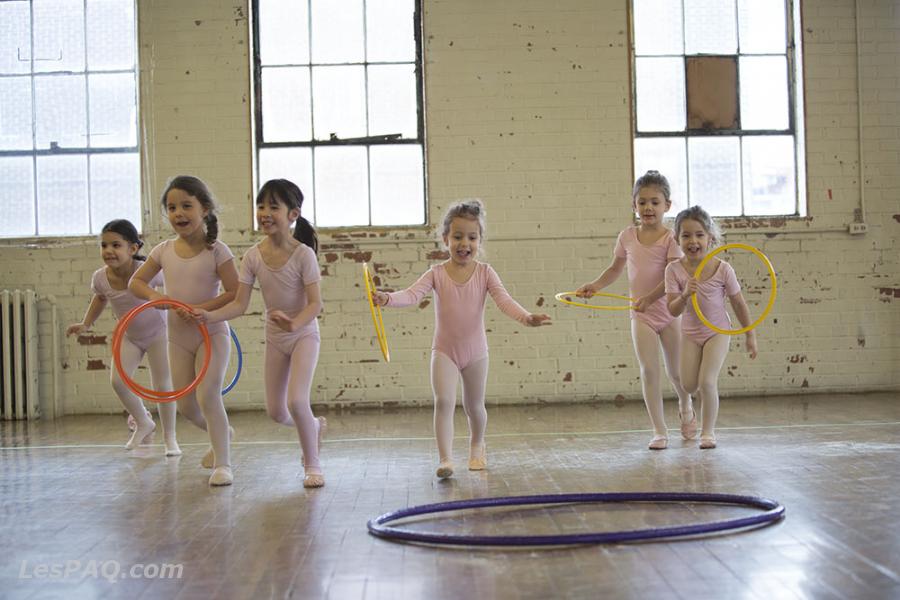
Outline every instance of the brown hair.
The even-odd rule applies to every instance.
[[[165,210],[167,193],[173,189],[178,189],[197,199],[203,208],[207,210],[207,214],[205,218],[206,232],[206,244],[211,247],[216,240],[218,233],[218,225],[216,213],[218,209],[217,203],[210,189],[203,181],[196,177],[188,175],[182,175],[171,178],[161,196],[161,204]]]

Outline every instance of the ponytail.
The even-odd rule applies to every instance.
[[[308,246],[317,254],[318,252],[318,238],[315,230],[311,223],[306,219],[301,216],[297,219],[293,234],[294,238]]]
[[[206,244],[209,248],[213,246],[218,236],[218,221],[216,215],[211,211],[207,213],[205,218],[206,228]]]

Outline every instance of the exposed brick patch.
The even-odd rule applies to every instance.
[[[808,380],[805,377],[801,385],[801,388],[808,388],[809,386]]]
[[[571,372],[567,372],[564,377],[563,380],[565,382],[571,382],[573,378],[573,376]]]
[[[807,356],[805,355],[796,354],[789,357],[788,356],[788,361],[795,364],[798,363],[803,363],[807,361]]]
[[[425,256],[430,260],[444,260],[449,259],[449,252],[445,250],[435,250],[430,252]]]
[[[430,300],[426,299],[423,300],[423,301],[419,303],[418,307],[421,309],[423,309],[430,305]]]
[[[102,359],[92,359],[87,361],[87,370],[91,371],[96,370],[104,370],[107,368]]]
[[[324,277],[330,275],[329,268],[327,264],[320,269],[320,276]]]
[[[325,259],[327,263],[332,263],[337,261],[339,257],[337,253],[330,252],[325,254]]]
[[[888,297],[900,298],[900,288],[887,288],[883,287],[879,289],[879,293]]]
[[[613,403],[616,407],[620,407],[620,408],[625,406],[625,398],[623,395],[619,394],[614,397]]]
[[[356,252],[345,252],[343,256],[345,259],[349,259],[354,261],[358,263],[367,262],[371,260],[372,254],[370,251],[358,251]]]
[[[800,304],[817,304],[821,302],[821,299],[813,298],[805,298],[801,297],[800,300]]]
[[[542,307],[543,306],[545,301],[543,297],[539,297],[537,301],[536,300],[536,304],[538,307]]]
[[[782,228],[786,226],[786,218],[779,217],[750,218],[747,217],[736,220],[723,223],[723,229],[747,229],[766,228],[770,227],[775,228]]]
[[[106,345],[106,336],[94,335],[79,335],[77,339],[78,343],[85,346],[96,345]]]
[[[900,223],[900,214],[896,214],[892,215],[893,219],[899,223]]]

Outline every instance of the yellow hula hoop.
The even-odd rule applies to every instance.
[[[363,267],[366,292],[373,323],[380,348],[386,362],[390,362],[390,355],[383,323],[381,307],[374,304],[373,293],[375,288],[371,273],[369,270],[367,263],[363,262]]]
[[[773,307],[777,294],[777,280],[775,271],[772,264],[766,255],[756,248],[743,243],[730,243],[719,247],[710,252],[699,264],[694,274],[694,278],[699,279],[705,265],[718,253],[732,248],[748,250],[757,256],[767,268],[772,281],[772,290],[767,304],[761,315],[749,325],[740,329],[732,330],[722,329],[710,323],[701,311],[696,294],[692,294],[692,303],[696,314],[703,324],[717,333],[727,335],[737,335],[748,332],[758,326],[766,317]]]
[[[555,297],[557,301],[574,306],[600,310],[628,310],[634,307],[632,305],[635,299],[630,297],[611,293],[601,292],[594,292],[591,297],[600,296],[623,300],[627,300],[630,304],[626,305],[615,305],[611,306],[605,305],[594,305],[570,300],[569,297],[576,295],[576,292],[559,292]]]

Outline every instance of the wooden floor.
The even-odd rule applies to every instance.
[[[490,408],[487,472],[465,471],[465,439],[456,440],[457,477],[442,483],[433,478],[436,457],[428,410],[349,411],[326,413],[331,428],[323,449],[327,487],[310,491],[302,489],[298,447],[292,430],[272,423],[261,413],[233,413],[235,485],[211,490],[199,460],[207,446],[202,432],[179,420],[183,457],[166,459],[159,444],[125,452],[125,419],[118,416],[69,417],[55,422],[0,423],[0,543],[0,596],[7,598],[331,598],[336,599],[551,598],[899,598],[900,590],[900,399],[897,394],[724,400],[720,416],[719,449],[702,451],[678,437],[674,403],[669,403],[670,448],[659,452],[647,451],[648,420],[640,403]],[[676,541],[599,546],[511,549],[448,548],[389,542],[367,534],[367,519],[404,506],[472,497],[591,491],[692,491],[763,495],[783,502],[787,519],[766,528]],[[416,529],[487,534],[576,532],[681,524],[752,513],[752,509],[682,505],[574,506],[463,513],[410,523]],[[165,565],[181,565],[181,578],[149,578]],[[467,432],[460,408],[456,433]]]

